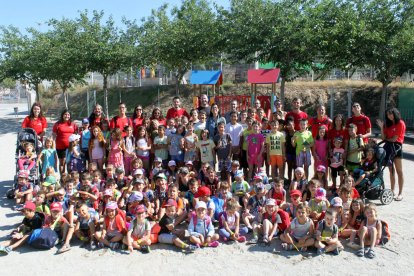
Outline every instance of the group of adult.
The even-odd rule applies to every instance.
[[[173,97],[172,106],[164,117],[160,108],[155,107],[149,117],[145,114],[141,105],[135,106],[133,114],[131,118],[127,116],[127,106],[121,102],[118,107],[118,114],[109,121],[104,113],[101,105],[97,104],[89,117],[90,127],[97,125],[102,128],[108,127],[109,129],[118,128],[122,130],[127,126],[132,126],[135,134],[137,127],[144,125],[146,121],[157,120],[159,125],[167,125],[170,119],[186,117],[189,121],[198,120],[198,113],[206,114],[206,127],[209,131],[211,138],[216,134],[218,122],[230,122],[230,116],[235,112],[240,116],[239,103],[234,99],[230,104],[230,111],[222,116],[219,107],[216,103],[210,104],[207,95],[201,95],[199,99],[199,107],[188,112],[181,105],[180,97]],[[333,121],[327,116],[325,106],[317,105],[317,117],[309,118],[307,113],[301,110],[302,103],[300,99],[296,98],[292,101],[292,110],[288,112],[283,111],[283,103],[279,100],[275,101],[275,110],[270,119],[278,120],[290,117],[294,119],[295,130],[299,130],[299,123],[301,119],[308,119],[310,128],[313,134],[316,134],[320,126],[324,125],[328,131],[328,135],[345,136],[344,126],[352,123],[357,126],[357,134],[366,141],[372,134],[372,127],[370,119],[362,113],[361,105],[353,102],[352,109],[352,116],[345,121],[342,115],[336,115]],[[377,124],[381,131],[381,137],[389,146],[396,145],[400,148],[392,163],[389,165],[391,189],[395,192],[396,174],[398,178],[398,191],[397,200],[401,200],[404,183],[404,179],[402,167],[402,145],[404,141],[405,129],[405,124],[396,108],[391,108],[386,111],[385,121],[377,120]],[[65,170],[65,162],[66,150],[69,146],[69,135],[78,132],[78,126],[74,123],[71,111],[64,109],[61,114],[52,131],[59,160],[61,172]],[[48,125],[47,121],[43,114],[41,104],[37,102],[32,105],[29,115],[23,120],[22,128],[31,128],[35,130],[41,140],[46,133]],[[254,112],[261,109],[260,101],[256,100],[254,104]],[[252,115],[257,119],[256,115]]]

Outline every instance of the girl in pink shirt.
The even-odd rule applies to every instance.
[[[263,164],[262,156],[264,149],[264,143],[265,139],[261,132],[261,127],[258,122],[254,121],[252,125],[254,132],[247,137],[247,162],[249,166],[249,170],[248,177],[249,181],[252,177],[252,173],[258,171]]]

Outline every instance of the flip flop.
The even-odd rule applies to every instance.
[[[364,255],[364,248],[361,248],[357,250],[356,255],[359,257],[363,257]]]
[[[403,196],[401,195],[399,195],[393,199],[396,201],[402,201],[403,200]]]
[[[57,252],[56,254],[61,254],[70,250],[71,250],[71,247],[66,245],[63,245]]]

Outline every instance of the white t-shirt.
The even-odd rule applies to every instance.
[[[227,123],[225,127],[225,133],[226,133],[230,134],[232,141],[232,146],[239,146],[240,141],[240,137],[243,130],[243,128],[241,124],[237,123],[233,125],[231,123]]]

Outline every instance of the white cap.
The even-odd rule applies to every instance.
[[[80,135],[76,134],[71,134],[73,135],[70,135],[69,139],[69,143],[75,141],[75,140],[79,140],[80,139]]]
[[[207,208],[207,206],[205,202],[203,201],[198,201],[195,207],[196,210],[200,208],[208,209]]]
[[[136,169],[133,171],[133,175],[143,175],[143,170],[141,169]]]
[[[168,163],[168,166],[176,166],[176,162],[174,160],[170,160]]]

